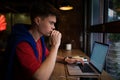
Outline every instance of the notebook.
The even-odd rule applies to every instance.
[[[91,55],[90,60],[91,61],[87,63],[86,62],[84,66],[82,66],[82,67],[86,67],[85,66],[86,64],[88,68],[89,67],[91,70],[84,69],[87,70],[85,72],[81,69],[81,65],[82,64],[67,64],[67,68],[69,75],[87,75],[85,76],[90,75],[100,75],[102,72],[104,67],[106,56],[108,52],[109,46],[108,44],[104,44],[99,42],[94,42]]]

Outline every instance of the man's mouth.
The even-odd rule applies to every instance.
[[[50,34],[51,37],[52,31],[50,31],[49,35]]]

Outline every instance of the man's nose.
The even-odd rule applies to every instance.
[[[55,29],[55,25],[53,25],[52,27],[53,31]]]

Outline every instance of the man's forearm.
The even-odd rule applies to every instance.
[[[39,69],[35,72],[34,77],[35,79],[40,80],[48,80],[54,68],[56,60],[57,55],[58,47],[51,47],[50,53],[48,57],[46,59],[42,64]]]

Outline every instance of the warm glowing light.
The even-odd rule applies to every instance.
[[[6,25],[7,25],[5,16],[4,15],[0,15],[0,31],[6,30]]]
[[[71,6],[64,6],[59,8],[61,10],[72,10],[74,8]]]

